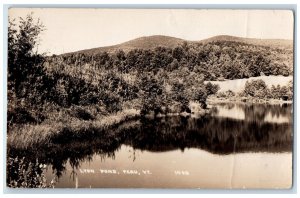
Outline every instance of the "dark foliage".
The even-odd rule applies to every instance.
[[[13,109],[13,111],[9,111],[7,115],[8,124],[9,123],[14,123],[21,124],[28,123],[32,123],[36,122],[36,120],[26,109],[17,107],[18,108]]]
[[[292,87],[293,87],[291,82],[288,83],[288,85],[284,86],[277,85],[277,86],[272,85],[271,88],[267,87],[266,83],[262,80],[253,80],[249,82],[249,81],[246,82],[244,91],[243,91],[242,95],[247,96],[255,97],[256,98],[275,99],[291,100],[293,96]]]
[[[131,50],[127,53],[121,50],[119,50],[114,53],[109,54],[105,52],[93,55],[81,53],[61,55],[64,60],[69,60],[67,64],[77,63],[84,64],[93,64],[95,67],[108,69],[114,67],[120,71],[127,73],[131,71],[148,72],[154,72],[160,69],[166,70],[170,72],[182,67],[188,67],[189,71],[194,71],[205,74],[205,80],[217,80],[219,76],[228,79],[236,79],[260,76],[263,72],[264,75],[282,75],[287,76],[292,74],[292,69],[290,63],[292,60],[292,52],[288,49],[278,49],[265,46],[257,46],[242,42],[228,41],[217,41],[204,44],[194,43],[184,43],[174,48],[158,47],[152,49],[137,49]],[[73,64],[76,66],[79,64]]]

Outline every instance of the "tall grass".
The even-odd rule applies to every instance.
[[[89,133],[95,133],[95,131],[104,131],[116,125],[120,124],[125,121],[139,116],[140,111],[133,109],[127,109],[122,111],[112,114],[105,116],[98,116],[92,120],[84,120],[72,117],[64,111],[60,111],[61,115],[56,118],[57,119],[47,120],[40,124],[29,124],[19,125],[21,124],[14,125],[9,128],[9,132],[7,136],[7,143],[8,147],[12,147],[18,149],[26,149],[41,146],[46,144],[50,144],[54,138],[58,138],[58,139],[62,136],[70,136],[64,138],[79,137],[85,135]]]

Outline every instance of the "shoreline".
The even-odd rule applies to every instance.
[[[128,109],[109,115],[105,116],[101,116],[94,120],[83,120],[71,118],[69,122],[57,122],[53,121],[49,122],[45,122],[40,124],[16,124],[10,127],[9,132],[7,132],[7,146],[9,147],[17,148],[26,149],[39,146],[45,144],[49,144],[55,138],[66,135],[70,135],[70,138],[75,137],[77,138],[89,134],[93,134],[99,131],[107,130],[116,126],[124,122],[135,118],[140,116],[140,111],[133,109]]]
[[[272,99],[266,99],[248,98],[218,98],[214,97],[212,98],[208,98],[207,100],[207,104],[210,105],[216,104],[219,103],[229,103],[246,104],[267,104],[276,105],[289,104],[293,104],[293,102],[292,100],[282,101],[284,100]]]
[[[141,115],[140,110],[134,109],[126,109],[122,111],[104,116],[99,115],[94,120],[84,120],[71,116],[67,114],[63,115],[64,119],[56,118],[48,120],[39,124],[25,123],[27,124],[15,124],[8,128],[7,137],[7,146],[9,147],[23,149],[36,148],[44,144],[52,144],[53,140],[64,136],[71,139],[74,138],[79,138],[83,136],[96,134],[98,132],[108,130],[116,127],[126,121],[140,117],[144,117],[148,119],[177,116],[198,118],[210,112],[210,108],[206,109],[201,109],[201,111],[192,113],[183,112],[179,113],[175,113],[159,114],[155,116],[152,114]],[[211,97],[207,99],[207,104],[209,106],[220,103],[252,104],[269,104],[273,105],[288,104],[292,104],[294,101],[271,100],[247,98],[247,102],[242,100],[246,98],[221,98]]]

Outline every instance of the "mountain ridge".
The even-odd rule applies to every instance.
[[[161,35],[153,35],[149,36],[145,36],[136,38],[119,44],[108,46],[99,47],[87,49],[71,52],[61,54],[59,55],[64,55],[80,53],[92,55],[90,54],[96,54],[101,52],[105,52],[112,53],[118,50],[122,50],[126,52],[135,49],[153,49],[158,46],[172,48],[184,43],[184,42],[197,44],[203,44],[215,42],[238,42],[253,45],[263,46],[282,49],[288,49],[293,50],[293,40],[281,39],[265,39],[249,38],[239,37],[227,35],[219,35],[215,36],[205,39],[197,41],[193,41],[169,36]]]

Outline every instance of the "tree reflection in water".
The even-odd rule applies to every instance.
[[[143,118],[136,120],[129,121],[106,131],[94,131],[93,136],[78,136],[70,138],[67,132],[61,132],[61,136],[53,138],[50,144],[38,147],[31,150],[17,150],[13,148],[8,148],[8,159],[19,159],[23,159],[22,163],[26,170],[21,170],[20,167],[8,160],[7,167],[7,184],[16,187],[26,186],[26,182],[23,177],[20,171],[26,172],[34,171],[39,179],[27,179],[30,183],[29,187],[49,187],[45,184],[41,184],[41,182],[46,182],[42,174],[44,166],[31,166],[37,161],[41,164],[50,165],[57,178],[61,177],[66,170],[66,164],[69,163],[73,169],[78,169],[83,161],[91,161],[94,154],[99,155],[102,159],[109,158],[114,159],[116,153],[122,144],[130,146],[135,149],[159,152],[180,149],[184,152],[185,148],[197,148],[208,151],[215,154],[224,155],[235,153],[250,152],[290,152],[292,149],[292,124],[291,105],[261,105],[221,104],[216,106],[212,109],[211,113],[199,118],[177,116],[154,118]],[[239,109],[243,111],[245,115],[244,120],[216,116],[221,108],[232,109]],[[278,123],[274,122],[265,122],[264,120],[267,114],[271,114],[274,117],[279,116],[286,117],[289,122]],[[24,184],[13,185],[15,181],[22,181]],[[33,170],[28,170],[28,167],[32,167]]]

